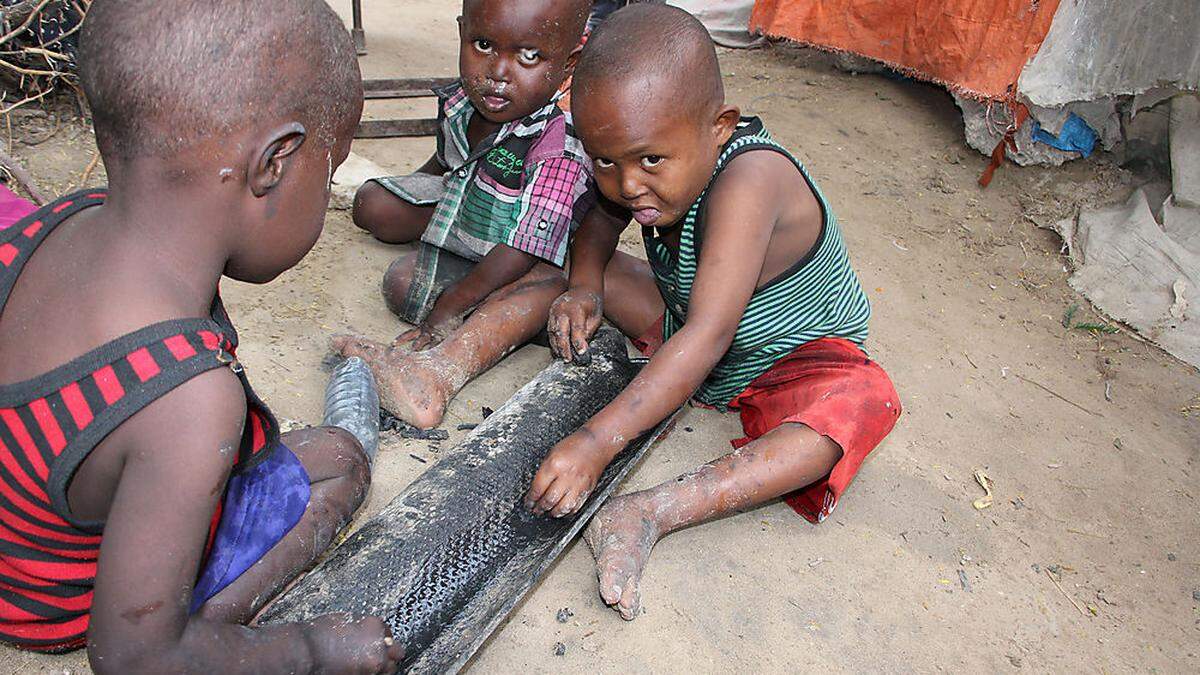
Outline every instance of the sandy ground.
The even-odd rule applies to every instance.
[[[474,672],[983,671],[1197,672],[1200,667],[1200,548],[1196,462],[1200,439],[1200,375],[1125,333],[1104,337],[1063,329],[1062,315],[1079,298],[1069,289],[1059,242],[1032,222],[1071,213],[1078,204],[1124,200],[1136,178],[1100,158],[1054,170],[1004,167],[987,191],[974,184],[985,160],[964,145],[956,109],[946,92],[920,84],[838,72],[802,50],[780,47],[721,54],[730,99],[765,122],[811,168],[840,215],[856,267],[875,307],[869,350],[892,374],[907,410],[898,427],[870,459],[833,517],[814,527],[779,503],[669,536],[658,546],[643,583],[645,616],[626,624],[599,602],[589,551],[573,545],[470,665]],[[226,300],[243,338],[242,356],[258,389],[283,419],[319,420],[326,335],[350,327],[385,339],[402,328],[384,309],[377,288],[384,268],[400,249],[376,243],[354,229],[346,212],[330,211],[325,236],[302,264],[266,288],[224,283]],[[453,75],[457,66],[453,2],[416,0],[403,3],[366,3],[371,54],[362,61],[366,76]],[[643,463],[624,489],[647,487],[723,453],[740,430],[736,417],[689,409],[674,434]],[[65,122],[52,138],[34,147],[56,122],[22,118],[13,149],[51,193],[76,185],[93,152],[87,129]],[[450,408],[446,427],[478,421],[481,406],[496,407],[550,359],[546,349],[528,346],[467,387]],[[437,461],[428,443],[385,438],[364,518],[377,510],[428,466],[409,455]],[[432,152],[433,139],[358,141],[354,150],[399,173],[412,170]],[[86,672],[85,656],[43,657],[0,650],[0,672]],[[971,505],[983,492],[971,477],[979,469],[995,481],[995,505],[980,512]],[[430,100],[413,104],[368,106],[368,116],[433,111]],[[566,624],[555,622],[561,607],[574,613]],[[636,251],[636,232],[629,230],[626,247]],[[1094,318],[1084,302],[1079,318]]]

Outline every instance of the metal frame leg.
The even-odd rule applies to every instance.
[[[365,39],[365,34],[363,25],[362,6],[362,0],[352,0],[352,18],[353,26],[351,31],[357,54],[364,55],[367,53]]]

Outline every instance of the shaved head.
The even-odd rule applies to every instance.
[[[164,157],[184,150],[199,140],[224,135],[252,124],[299,121],[315,139],[332,145],[335,132],[361,102],[361,79],[350,37],[338,15],[322,0],[93,0],[81,33],[80,80],[92,109],[98,144],[107,161],[146,156]]]
[[[548,21],[555,22],[555,32],[561,39],[560,45],[569,50],[577,46],[582,37],[592,10],[593,0],[515,0],[523,5],[539,5],[549,10],[543,14]],[[469,16],[472,10],[482,5],[488,4],[503,3],[504,0],[463,0],[462,15]]]
[[[684,10],[661,4],[634,4],[612,13],[593,33],[585,47],[575,70],[572,96],[582,106],[590,96],[615,96],[623,92],[638,94],[632,97],[645,102],[657,101],[702,119],[714,113],[724,104],[724,89],[714,43],[701,22]]]

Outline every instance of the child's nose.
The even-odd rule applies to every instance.
[[[635,176],[630,173],[626,173],[621,178],[620,185],[622,198],[626,200],[633,200],[641,196],[645,192],[644,187],[639,180],[638,182]]]
[[[510,76],[512,65],[509,59],[501,57],[493,59],[492,63],[491,72],[489,76],[492,80],[500,82],[507,82]]]

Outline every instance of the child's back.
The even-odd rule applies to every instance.
[[[342,430],[318,429],[281,436],[271,414],[254,394],[236,357],[236,336],[216,292],[221,275],[265,283],[296,263],[320,236],[331,171],[344,160],[361,108],[361,86],[348,35],[335,14],[318,0],[283,0],[268,7],[244,0],[219,3],[95,0],[84,23],[80,72],[112,188],[65,196],[0,234],[0,638],[24,648],[55,651],[87,646],[97,672],[216,670],[237,666],[259,671],[374,670],[395,665],[382,622],[324,618],[307,625],[249,630],[240,626],[331,540],[363,498],[369,476],[361,442]]]

